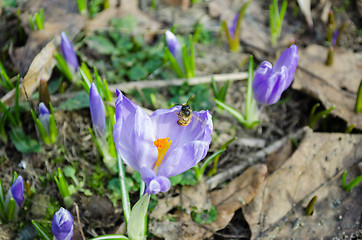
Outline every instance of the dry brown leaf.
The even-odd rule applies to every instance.
[[[48,80],[51,75],[56,62],[54,55],[56,53],[56,49],[54,41],[50,41],[40,52],[33,60],[26,75],[25,76],[21,85],[19,86],[20,92],[19,99],[25,99],[24,87],[26,92],[26,93],[29,98],[38,87],[41,79]],[[15,93],[15,89],[13,89],[4,96],[2,97],[1,101],[7,106],[12,106]]]
[[[321,100],[324,105],[329,108],[333,105],[337,106],[332,113],[346,120],[349,125],[354,124],[359,128],[362,128],[362,117],[354,112],[357,91],[361,79],[362,73],[361,67],[355,57],[352,51],[341,48],[336,48],[334,55],[334,62],[333,66],[327,66],[324,64],[327,54],[327,49],[321,46],[315,45],[310,45],[305,49],[300,51],[298,67],[292,87],[296,89],[304,91],[316,98]]]
[[[71,40],[81,30],[85,23],[86,17],[79,14],[76,2],[72,0],[64,0],[60,1],[56,0],[41,1],[37,0],[31,0],[26,2],[22,9],[26,9],[26,12],[22,13],[20,17],[23,26],[29,35],[29,37],[24,47],[17,48],[12,54],[12,60],[18,69],[21,76],[23,76],[27,71],[33,59],[47,43],[62,32],[67,32]],[[37,31],[38,30],[31,31],[28,18],[29,14],[33,15],[35,11],[39,11],[40,7],[44,9],[44,29]]]
[[[210,237],[214,232],[224,228],[230,221],[234,215],[235,211],[245,204],[251,201],[258,192],[263,182],[267,170],[265,165],[255,165],[246,170],[243,174],[232,181],[222,189],[208,193],[206,185],[204,182],[192,187],[184,187],[181,192],[180,196],[162,199],[158,203],[157,207],[153,211],[150,216],[150,231],[157,236],[162,237],[168,240],[183,239],[194,240],[204,239]],[[208,209],[211,207],[211,203],[215,207],[218,214],[216,221],[209,224],[202,225],[192,221],[190,214],[195,207],[199,210]],[[173,213],[169,211],[177,209],[182,205],[183,211],[178,210]],[[170,221],[173,217],[177,221]]]
[[[356,165],[362,157],[362,135],[315,133],[308,133],[295,153],[278,169],[267,178],[258,194],[251,203],[243,208],[244,215],[252,230],[252,239],[286,238],[303,239],[317,238],[322,239],[328,239],[342,231],[350,232],[358,229],[357,220],[361,222],[361,214],[362,206],[357,204],[361,197],[361,187],[349,193],[340,190],[341,178],[342,171]],[[311,217],[305,217],[303,209],[314,195],[318,196],[316,208],[316,214]],[[340,214],[345,219],[346,223],[353,220],[353,224],[345,224],[338,220]],[[333,201],[341,201],[341,208],[333,208]],[[298,228],[298,218],[305,225]],[[346,208],[351,204],[351,209]]]

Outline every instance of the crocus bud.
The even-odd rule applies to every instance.
[[[63,31],[61,34],[61,41],[60,48],[63,56],[68,64],[73,67],[76,72],[78,71],[79,63],[76,55],[72,44],[70,40],[69,40],[67,36]]]
[[[51,227],[52,228],[52,232],[54,236],[54,240],[72,240],[73,236],[73,230],[74,226],[73,224],[74,220],[72,215],[71,215],[69,211],[61,207],[58,211],[54,214]]]
[[[16,203],[19,207],[21,206],[23,201],[24,187],[24,182],[22,177],[20,176],[19,175],[12,185],[10,189],[11,194],[13,199],[14,199]]]
[[[299,59],[297,45],[293,45],[284,51],[279,58],[273,67],[271,63],[266,61],[262,62],[258,69],[256,70],[252,86],[253,91],[255,100],[260,104],[266,105],[270,105],[276,103],[280,98],[282,93],[291,85],[298,62]]]
[[[105,111],[103,101],[100,95],[99,94],[97,89],[94,83],[92,83],[91,86],[89,93],[89,100],[91,116],[94,128],[96,129],[96,133],[100,133],[101,135],[105,135],[106,128],[105,127]]]
[[[165,34],[166,38],[167,45],[169,50],[176,60],[181,69],[184,70],[184,67],[182,53],[182,48],[179,42],[176,37],[172,32],[167,30]]]
[[[41,79],[40,81],[39,88],[39,102],[45,102],[43,103],[47,106],[49,106],[50,98],[49,90],[47,85],[47,81],[45,79]]]
[[[235,38],[235,34],[237,25],[237,22],[239,17],[239,13],[236,13],[232,22],[232,25],[228,28],[229,32],[231,38]]]
[[[40,122],[44,128],[47,132],[49,135],[49,124],[50,114],[49,110],[43,102],[39,103],[39,114],[38,118]]]

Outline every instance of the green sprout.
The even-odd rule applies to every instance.
[[[246,95],[245,106],[245,111],[243,116],[239,111],[223,102],[215,98],[214,99],[215,103],[219,106],[223,108],[236,118],[243,126],[249,129],[251,129],[258,125],[260,121],[259,120],[259,112],[256,101],[253,97],[252,87],[253,75],[254,77],[253,57],[251,56],[250,55],[248,74]]]
[[[229,85],[229,80],[227,80],[225,84],[220,87],[220,89],[219,90],[218,86],[213,76],[211,79],[211,85],[213,92],[215,100],[216,99],[222,102],[224,102],[226,97],[227,92]],[[217,106],[222,109],[224,109],[220,106]]]
[[[355,111],[356,113],[360,113],[362,110],[362,80],[361,80],[357,93],[357,97],[355,107]]]
[[[352,191],[350,190],[360,182],[362,181],[362,175],[359,176],[352,180],[347,184],[346,183],[347,170],[346,172],[345,170],[342,176],[342,188],[347,191]]]
[[[44,27],[44,10],[42,7],[39,11],[34,13],[34,16],[30,15],[29,16],[29,22],[31,29],[31,30],[35,30],[35,25],[38,30],[42,30]]]
[[[305,209],[305,213],[309,216],[313,214],[314,210],[314,206],[317,200],[317,196],[314,196],[310,201]]]
[[[10,80],[8,76],[4,67],[0,61],[0,77],[2,81],[0,81],[0,85],[2,86],[8,91],[12,90],[14,87],[13,83]]]
[[[79,13],[84,14],[88,13],[87,12],[87,1],[85,0],[77,0],[77,2]]]
[[[61,169],[59,168],[58,167],[57,175],[53,177],[58,187],[60,193],[63,199],[65,206],[68,207],[72,206],[74,202],[71,196],[71,194],[67,183],[64,175]]]
[[[271,4],[269,8],[270,12],[270,26],[271,42],[272,46],[276,46],[277,40],[280,36],[283,20],[286,12],[287,6],[287,0],[284,0],[281,7],[280,11],[279,13],[278,4],[278,0],[273,0],[273,3]]]
[[[329,113],[334,110],[335,106],[334,105],[328,109],[327,109],[316,114],[316,110],[320,105],[321,104],[317,103],[312,107],[312,109],[310,113],[309,126],[312,130],[317,121],[322,118],[326,118]]]

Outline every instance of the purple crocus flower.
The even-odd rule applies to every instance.
[[[255,74],[252,86],[255,100],[260,104],[266,105],[270,105],[276,103],[280,98],[282,93],[291,85],[298,62],[298,58],[299,59],[297,46],[293,44],[290,48],[286,49],[281,55],[273,67],[271,63],[266,61],[262,62],[256,71]]]
[[[21,207],[23,201],[24,187],[24,182],[22,177],[20,176],[18,176],[11,186],[10,191],[12,196],[11,196],[15,201],[18,206]]]
[[[96,129],[96,133],[104,136],[105,134],[106,129],[105,116],[105,111],[103,101],[100,95],[99,94],[97,89],[94,83],[92,83],[91,86],[89,93],[89,100],[91,116],[94,128]]]
[[[155,194],[168,191],[171,185],[169,178],[182,173],[196,165],[201,160],[206,156],[211,140],[211,134],[213,127],[211,115],[208,111],[193,111],[193,115],[190,123],[186,126],[179,126],[177,122],[179,119],[178,114],[182,106],[176,106],[170,109],[158,109],[150,117],[138,106],[127,98],[118,90],[115,106],[116,116],[116,123],[113,130],[113,135],[116,148],[125,163],[135,170],[141,173],[142,180],[146,183],[146,187],[145,192],[149,194]]]
[[[39,114],[38,118],[40,122],[44,128],[47,132],[49,135],[49,122],[50,114],[49,110],[43,102],[40,102],[39,105]]]
[[[73,227],[74,229],[73,221],[74,223],[73,217],[68,210],[65,209],[61,207],[58,211],[54,214],[51,227],[52,228],[52,232],[54,236],[54,240],[72,240],[73,236]]]
[[[166,38],[166,42],[169,50],[176,60],[181,69],[184,71],[184,67],[182,53],[182,48],[179,42],[176,37],[171,31],[167,30],[165,34]]]
[[[75,51],[71,42],[68,38],[66,34],[63,31],[61,34],[61,41],[60,48],[63,56],[68,64],[73,67],[76,72],[78,71],[79,64]]]
[[[229,32],[231,38],[235,38],[235,34],[237,25],[237,22],[239,17],[239,13],[236,13],[232,22],[232,25],[228,28]]]
[[[335,31],[332,36],[332,46],[334,47],[336,43],[338,37],[340,33],[340,30],[339,29]]]

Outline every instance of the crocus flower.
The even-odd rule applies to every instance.
[[[237,22],[239,17],[239,13],[236,13],[232,22],[232,24],[229,28],[228,26],[229,33],[231,38],[235,38],[236,26],[237,28]]]
[[[10,189],[11,196],[15,201],[19,208],[21,206],[23,201],[24,187],[24,182],[22,177],[20,176],[19,175],[13,183]]]
[[[113,135],[116,148],[125,163],[135,170],[141,173],[142,180],[146,183],[146,187],[145,192],[149,194],[155,194],[168,191],[171,185],[169,178],[182,173],[191,168],[206,156],[211,140],[211,133],[213,128],[211,114],[207,111],[193,111],[193,115],[190,122],[187,126],[179,126],[177,122],[179,119],[178,114],[182,106],[176,106],[170,109],[158,109],[150,117],[138,106],[127,98],[118,90],[115,106],[116,116],[116,123],[113,130]]]
[[[68,38],[66,34],[63,31],[61,34],[61,41],[60,48],[63,56],[68,64],[73,67],[76,72],[78,71],[79,64],[75,51],[71,42]]]
[[[89,100],[91,116],[94,128],[97,129],[95,133],[99,133],[104,136],[106,131],[105,124],[106,126],[105,119],[105,111],[103,101],[100,95],[99,94],[97,89],[94,83],[92,83],[91,86],[89,93]]]
[[[50,114],[49,110],[43,102],[40,102],[39,105],[39,114],[38,118],[40,122],[44,128],[47,132],[49,135],[49,124]]]
[[[61,207],[58,211],[54,214],[51,227],[52,228],[52,232],[54,236],[54,240],[72,240],[73,236],[73,227],[74,229],[73,222],[74,222],[73,217],[68,210],[65,209]]]
[[[262,62],[256,71],[253,82],[252,87],[255,100],[260,104],[266,105],[270,105],[276,103],[280,98],[282,93],[291,85],[298,62],[298,50],[296,45],[292,45],[292,46],[284,51],[276,62],[273,67],[271,63],[266,61]]]
[[[184,67],[182,53],[182,48],[179,42],[176,37],[172,32],[167,30],[165,34],[166,38],[167,45],[169,50],[176,60],[181,69],[184,71]]]

